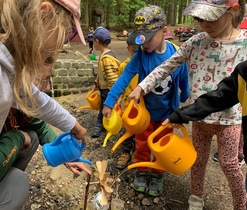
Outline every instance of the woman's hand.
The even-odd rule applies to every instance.
[[[135,103],[135,105],[138,101],[142,93],[142,88],[138,85],[129,95],[128,97],[129,101],[133,99],[134,99]]]
[[[27,132],[26,132],[19,130],[24,136],[25,139],[23,147],[21,150],[23,151],[28,149],[29,148],[30,148],[31,143],[31,139]]]
[[[63,164],[71,171],[76,175],[80,175],[82,171],[84,171],[89,174],[91,174],[91,171],[86,167],[84,163],[80,162],[70,162]]]
[[[109,121],[111,114],[111,110],[113,110],[109,107],[105,105],[104,106],[102,112],[103,116],[105,116]]]

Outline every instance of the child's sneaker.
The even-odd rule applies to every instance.
[[[91,136],[93,138],[98,138],[104,130],[104,128],[102,124],[100,123],[96,123],[96,124],[93,128]]]
[[[131,155],[128,153],[122,153],[119,157],[118,159],[115,167],[120,170],[124,169],[128,164],[129,163],[131,159]]]
[[[137,169],[135,174],[134,181],[134,190],[138,192],[144,193],[146,189],[147,173],[148,172],[142,172],[138,170]]]
[[[189,199],[188,200],[189,206],[188,210],[203,210],[204,204],[204,203],[203,199],[198,197],[199,196],[194,195],[190,195]]]
[[[219,162],[218,156],[218,152],[215,152],[212,159],[216,162]]]
[[[239,165],[240,169],[245,163],[244,157],[238,157]]]
[[[163,173],[158,174],[154,173],[151,173],[151,178],[148,189],[148,195],[156,197],[162,194],[164,186],[163,187],[164,180]]]

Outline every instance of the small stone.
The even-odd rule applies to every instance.
[[[144,199],[144,194],[140,193],[139,195],[138,193],[138,199],[140,200]]]
[[[142,203],[143,206],[147,206],[151,205],[148,199],[146,198],[144,198],[141,203]]]
[[[157,196],[156,198],[153,199],[153,203],[158,204],[160,200]]]
[[[38,208],[42,206],[39,204],[31,204],[31,210],[32,210],[40,209]]]

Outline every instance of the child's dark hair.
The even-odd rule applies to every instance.
[[[101,45],[105,45],[106,46],[110,44],[111,43],[111,39],[107,39],[103,41],[102,40],[98,40]],[[94,37],[92,38],[96,39],[98,38]]]
[[[107,39],[103,41],[101,41],[99,42],[103,45],[108,45],[112,42],[111,41],[110,39]]]

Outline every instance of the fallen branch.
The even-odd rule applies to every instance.
[[[87,174],[87,182],[85,194],[84,203],[84,210],[87,210],[87,202],[89,191],[90,182],[91,176],[90,174]]]
[[[206,178],[205,181],[211,188],[212,188],[214,192],[217,192],[213,187],[207,180]]]
[[[184,204],[184,202],[174,199],[169,199],[169,201],[178,203],[183,204]]]

